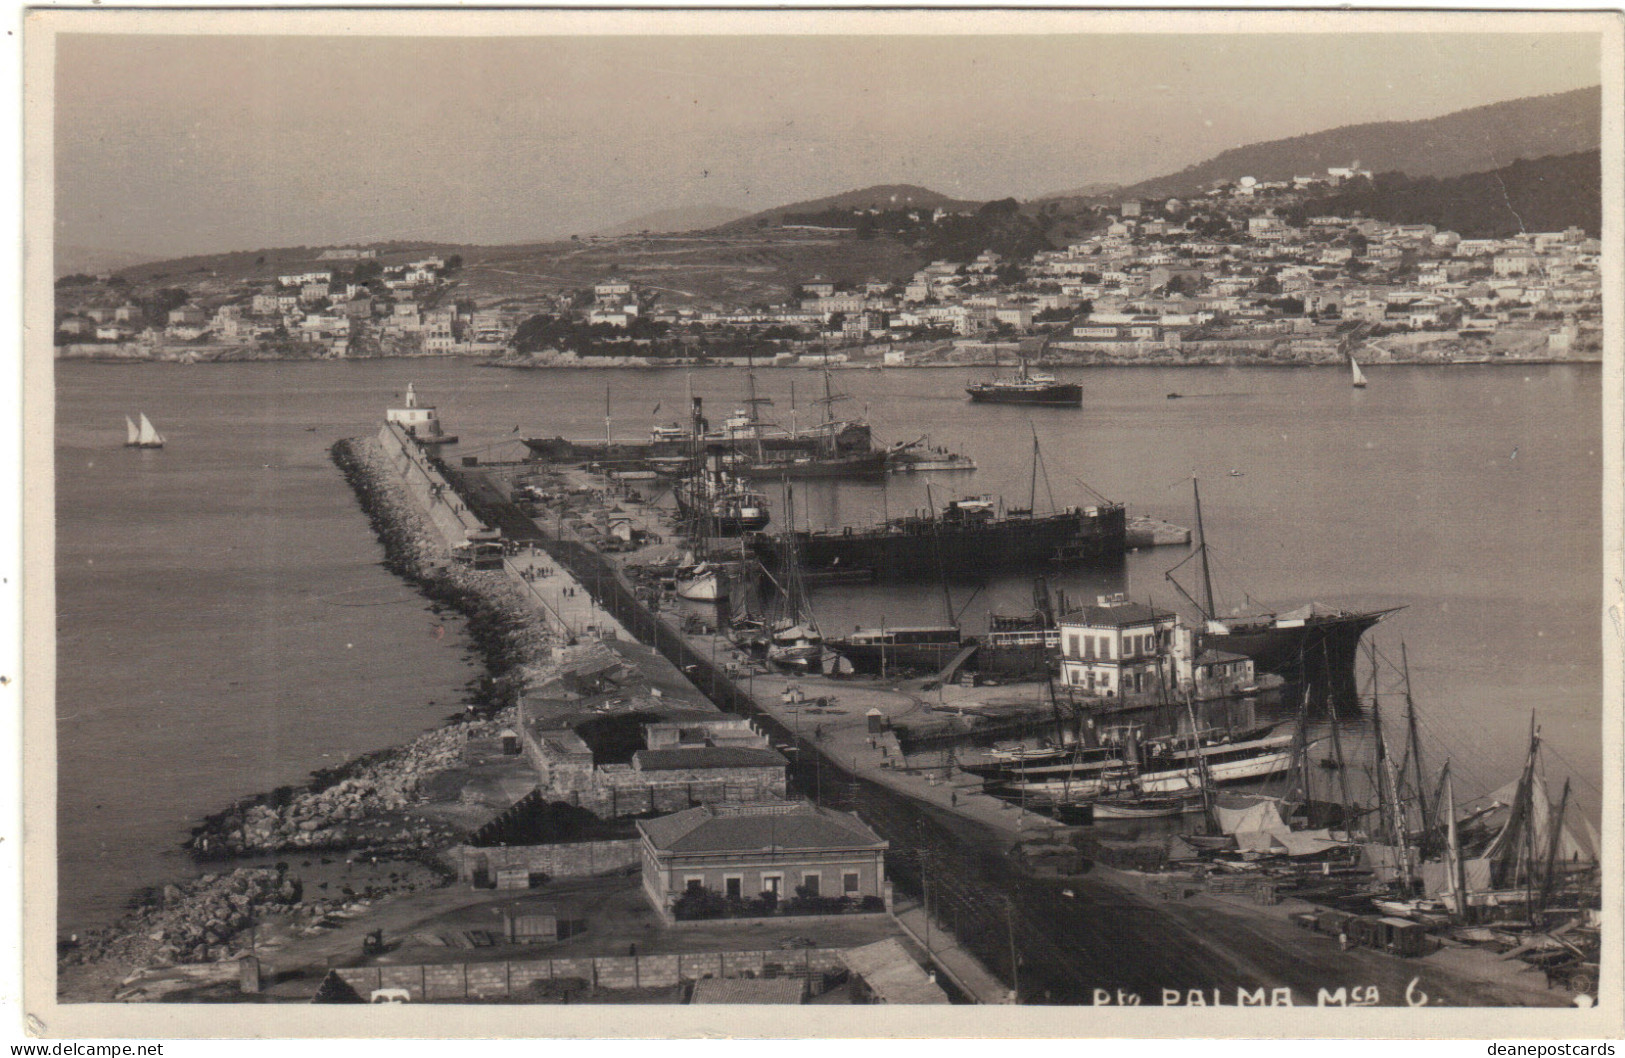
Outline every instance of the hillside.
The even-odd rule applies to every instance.
[[[140,254],[58,243],[53,248],[53,271],[57,277],[73,274],[92,274],[117,271],[152,261],[153,257],[148,254]]]
[[[1503,237],[1526,231],[1559,231],[1575,225],[1596,237],[1601,231],[1601,181],[1600,152],[1595,150],[1514,163],[1496,170],[1443,179],[1428,177],[1414,178],[1402,173],[1381,174],[1325,197],[1304,202],[1294,216],[1333,215],[1349,217],[1359,215],[1396,223],[1431,224],[1467,237]]]
[[[1600,86],[1557,94],[1502,102],[1417,121],[1362,124],[1236,148],[1185,170],[1115,190],[1113,196],[1125,198],[1188,195],[1215,183],[1250,175],[1262,180],[1282,180],[1297,175],[1320,175],[1329,167],[1358,164],[1374,173],[1401,172],[1417,177],[1449,177],[1495,170],[1515,160],[1568,154],[1600,148]]]
[[[1122,190],[1122,185],[1109,182],[1092,182],[1081,187],[1065,191],[1050,193],[1036,197],[1030,201],[1037,203],[1061,199],[1081,199],[1100,198],[1117,194]]]
[[[632,218],[595,233],[601,236],[612,237],[645,233],[655,234],[678,233],[702,230],[721,226],[745,216],[745,211],[718,205],[703,205],[657,211]]]
[[[811,215],[858,210],[941,209],[952,211],[972,211],[982,203],[953,199],[924,187],[904,185],[878,185],[777,207],[740,218],[720,227],[721,231],[744,231],[783,224],[786,215]]]

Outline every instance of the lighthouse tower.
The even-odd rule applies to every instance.
[[[456,438],[446,436],[443,432],[434,406],[420,404],[415,391],[415,383],[409,382],[405,395],[404,407],[387,409],[386,421],[400,424],[408,433],[424,444],[443,444],[455,442]]]

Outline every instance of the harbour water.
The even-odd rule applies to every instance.
[[[410,380],[463,440],[451,455],[517,459],[520,436],[603,437],[606,388],[614,436],[633,439],[684,414],[689,384],[717,421],[745,396],[744,371],[502,371],[442,360],[194,366],[58,364],[59,916],[64,930],[107,920],[131,891],[186,869],[177,847],[192,822],[236,796],[301,779],[310,769],[401,740],[454,709],[470,670],[458,631],[377,564],[382,553],[326,452],[333,439],[369,432]],[[797,485],[797,519],[828,526],[880,520],[952,497],[991,492],[1013,506],[1091,504],[1090,488],[1141,513],[1191,525],[1190,476],[1200,476],[1219,605],[1405,607],[1371,634],[1386,655],[1406,644],[1428,757],[1451,756],[1463,800],[1515,778],[1534,708],[1554,767],[1574,776],[1579,806],[1596,818],[1600,786],[1601,370],[1594,364],[1517,367],[1375,367],[1364,391],[1335,369],[1099,369],[1061,374],[1085,384],[1083,410],[969,405],[961,371],[896,369],[837,373],[849,416],[866,412],[885,443],[920,437],[977,459],[976,473],[895,476],[883,484],[812,482]],[[829,633],[860,623],[940,623],[945,607],[939,584],[819,588],[813,600]],[[1055,577],[1076,602],[1113,590],[1169,608],[1181,602],[1164,575],[1185,549],[1131,553],[1120,572]],[[1015,613],[1030,605],[1031,577],[985,578],[950,570],[953,603],[972,632],[992,609]],[[806,400],[823,382],[808,371],[759,371],[772,418],[788,426],[793,381],[803,427],[817,415]],[[158,453],[123,450],[123,415],[139,409],[153,418],[170,443]]]

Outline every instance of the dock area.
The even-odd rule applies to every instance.
[[[1272,891],[1269,905],[1207,885],[1203,877],[1115,868],[1083,857],[1081,867],[1054,868],[1096,848],[1090,835],[981,792],[980,783],[954,769],[951,749],[905,754],[890,726],[976,710],[993,691],[940,683],[784,674],[770,670],[689,615],[663,612],[659,599],[627,577],[621,566],[672,554],[671,514],[642,500],[628,484],[595,481],[585,471],[548,470],[547,477],[575,498],[555,511],[518,525],[633,635],[665,656],[723,711],[754,717],[792,761],[792,783],[818,803],[855,811],[888,840],[887,873],[911,897],[893,912],[924,949],[925,907],[930,906],[932,960],[948,981],[980,1002],[998,1001],[992,981],[1005,988],[1002,1001],[1088,1004],[1120,989],[1154,1002],[1170,982],[1187,989],[1272,984],[1309,1002],[1324,981],[1351,974],[1376,983],[1384,1004],[1402,1003],[1407,987],[1424,987],[1434,1005],[1482,1002],[1487,996],[1527,1005],[1564,1005],[1568,998],[1485,952],[1450,946],[1425,960],[1404,961],[1371,950],[1347,950],[1305,933],[1291,917],[1316,906]],[[461,485],[500,502],[506,483],[471,473]],[[955,980],[952,951],[962,952],[986,973],[973,988],[969,972]],[[996,690],[1000,700],[1025,695],[1041,702],[1040,686],[1005,685]],[[635,528],[641,546],[608,531],[612,523]],[[1116,956],[1131,947],[1146,955],[1130,964]]]

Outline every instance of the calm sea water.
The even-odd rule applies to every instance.
[[[637,437],[684,414],[689,386],[718,421],[745,396],[744,371],[500,371],[458,362],[390,362],[323,364],[58,366],[59,678],[61,919],[66,928],[108,916],[130,890],[184,869],[175,847],[193,820],[234,796],[298,779],[313,767],[398,740],[448,712],[469,673],[458,637],[434,638],[425,604],[377,566],[381,551],[325,451],[332,440],[369,431],[410,380],[463,440],[456,452],[492,460],[519,456],[518,436],[603,437],[606,394],[615,437]],[[1574,774],[1578,802],[1595,817],[1600,786],[1601,434],[1598,366],[1374,368],[1363,392],[1334,369],[1100,369],[1074,373],[1086,391],[1083,411],[969,405],[959,370],[838,371],[834,385],[853,398],[837,412],[870,417],[882,441],[931,439],[979,461],[976,473],[896,476],[885,484],[806,483],[796,495],[797,520],[822,525],[875,521],[955,496],[992,493],[1015,505],[1092,503],[1089,488],[1141,512],[1192,525],[1190,476],[1199,476],[1220,604],[1405,606],[1371,635],[1396,660],[1405,642],[1429,760],[1451,756],[1463,799],[1515,778],[1535,709],[1556,775]],[[940,585],[824,588],[814,598],[826,630],[860,623],[938,623],[946,610]],[[1133,553],[1121,576],[1056,578],[1076,600],[1115,590],[1171,607],[1181,602],[1164,575],[1185,549]],[[981,578],[968,569],[951,576],[953,603],[973,630],[991,609],[1017,611],[1031,604],[1028,577]],[[759,371],[776,420],[811,422],[824,382],[816,371]],[[161,453],[122,450],[122,415],[144,409],[170,440]]]

